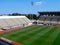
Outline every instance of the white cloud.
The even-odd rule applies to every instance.
[[[44,3],[41,1],[39,2],[35,2],[35,5],[40,5]]]

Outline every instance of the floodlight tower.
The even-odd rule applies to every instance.
[[[32,10],[33,11],[34,2],[32,0],[31,4]],[[33,21],[33,13],[32,11],[31,18]]]

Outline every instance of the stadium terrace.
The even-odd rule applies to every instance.
[[[24,27],[30,25],[31,21],[26,17],[24,16],[0,16],[0,29],[9,29],[19,27]]]

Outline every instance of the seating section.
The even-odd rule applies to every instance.
[[[41,16],[39,19],[41,23],[49,23],[56,24],[60,24],[60,16]]]
[[[39,18],[40,22],[43,23],[44,23],[45,19],[44,21],[44,18]]]
[[[4,28],[5,29],[15,28],[15,27],[23,27],[23,26],[27,26],[30,23],[32,22],[28,18],[24,16],[18,16],[17,17],[15,16],[15,19],[13,15],[13,18],[10,18],[10,17],[12,17],[11,15],[10,17],[9,16],[6,16],[6,17],[9,17],[9,18],[6,18],[4,17],[4,18],[0,18],[0,28]]]

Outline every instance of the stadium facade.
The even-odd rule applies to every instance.
[[[55,12],[57,11],[49,11],[51,12],[45,11],[47,12],[38,12],[39,14],[39,19],[40,23],[51,25],[60,25],[60,12],[59,11]]]

